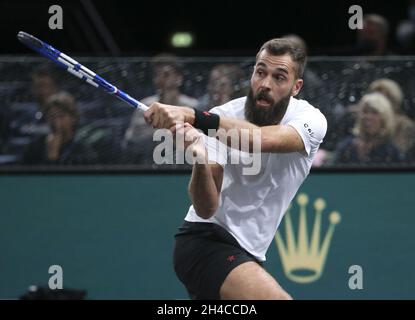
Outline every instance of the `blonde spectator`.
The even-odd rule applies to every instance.
[[[414,144],[415,136],[415,125],[413,121],[407,116],[402,113],[401,107],[403,100],[403,93],[399,85],[394,81],[386,78],[382,78],[371,83],[368,90],[370,92],[379,92],[383,94],[391,102],[392,106],[395,116],[395,132],[393,136],[392,140],[397,148],[404,154],[407,152],[410,147]]]
[[[336,151],[335,163],[340,164],[375,164],[379,165],[402,162],[404,160],[402,155],[392,141],[396,125],[395,118],[392,106],[389,100],[382,93],[374,92],[363,96],[358,105],[358,117],[353,132],[354,136],[343,140],[339,145]]]

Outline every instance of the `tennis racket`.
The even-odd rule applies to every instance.
[[[21,31],[17,35],[17,39],[26,46],[42,55],[68,71],[70,73],[82,80],[97,88],[101,88],[108,93],[116,96],[116,97],[132,106],[146,112],[148,107],[121,90],[75,60],[69,56],[63,53],[41,40],[25,32]]]

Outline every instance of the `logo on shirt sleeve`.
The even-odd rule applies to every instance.
[[[307,131],[310,135],[310,136],[314,137],[314,133],[310,127],[307,123],[304,123],[304,126]]]

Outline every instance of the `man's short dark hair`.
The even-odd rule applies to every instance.
[[[158,67],[166,66],[167,65],[172,67],[177,73],[181,74],[183,66],[179,59],[175,55],[167,53],[162,53],[153,57],[151,61],[152,65],[153,68]]]
[[[47,114],[52,108],[56,108],[68,114],[72,117],[78,122],[80,117],[79,112],[77,107],[73,96],[66,92],[62,91],[55,94],[54,94],[47,99],[45,106],[45,113]]]
[[[269,54],[277,56],[282,55],[289,54],[294,62],[296,63],[296,78],[302,78],[304,71],[306,63],[306,53],[304,49],[294,41],[289,39],[281,38],[276,38],[270,40],[263,44],[256,57],[257,60],[262,51],[266,50]]]

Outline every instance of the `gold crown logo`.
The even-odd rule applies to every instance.
[[[297,241],[296,241],[290,213],[291,205],[288,209],[285,218],[285,226],[286,242],[285,244],[279,231],[276,232],[275,238],[285,275],[291,280],[298,283],[309,283],[315,281],[321,277],[335,227],[339,223],[341,219],[340,213],[336,211],[330,212],[329,219],[330,224],[322,242],[320,241],[322,217],[322,213],[326,206],[326,202],[321,198],[314,200],[315,216],[313,228],[310,241],[308,235],[307,216],[306,209],[309,199],[305,193],[297,195],[297,203],[299,207],[300,214],[298,228]]]

